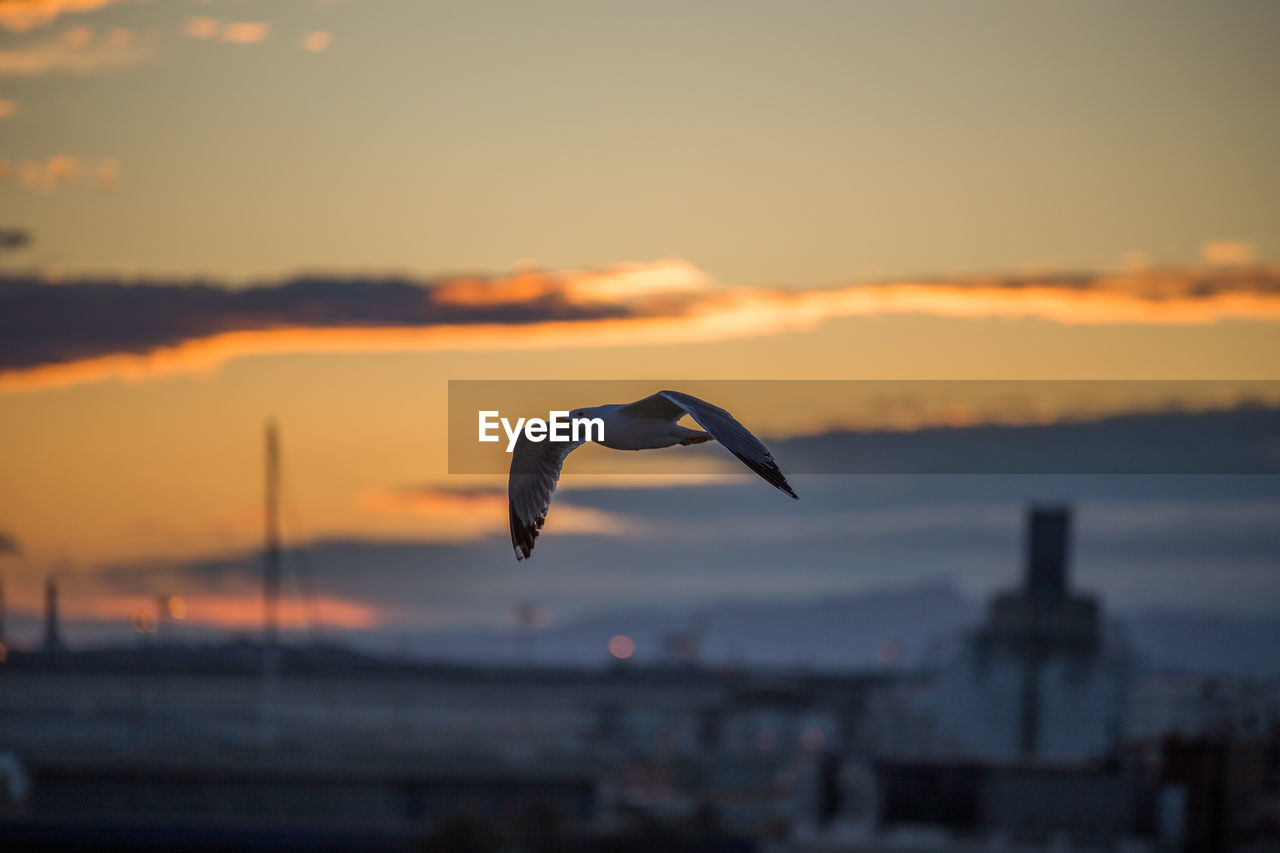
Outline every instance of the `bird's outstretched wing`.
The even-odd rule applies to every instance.
[[[768,448],[726,410],[691,395],[675,391],[665,390],[622,407],[619,412],[638,417],[663,417],[675,421],[687,414],[721,444],[765,480],[794,498],[799,497],[788,483]]]
[[[517,560],[528,558],[534,546],[534,541],[544,525],[565,457],[584,442],[557,442],[551,441],[531,442],[522,432],[513,451],[508,486],[510,533]]]

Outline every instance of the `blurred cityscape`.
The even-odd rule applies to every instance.
[[[0,853],[337,853],[667,853],[1280,852],[1280,95],[1280,1],[1019,2],[1015,0],[594,2],[0,0]],[[568,461],[540,456],[535,477],[555,502],[511,500],[514,447],[476,439],[481,412],[523,418],[648,398],[665,388],[706,401],[768,446],[768,465],[737,430],[663,453],[624,453],[589,442]],[[513,559],[508,532],[537,503],[538,551]],[[768,486],[783,472],[797,502]],[[269,415],[264,472],[258,425]]]
[[[612,638],[610,667],[423,662],[362,653],[333,644],[285,645],[270,624],[278,542],[267,543],[266,630],[261,641],[197,646],[166,639],[165,621],[181,615],[182,600],[161,599],[156,620],[135,626],[146,642],[128,647],[70,650],[60,636],[57,582],[48,581],[43,647],[31,652],[8,651],[0,668],[0,846],[7,850],[419,850],[1152,850],[1275,850],[1280,836],[1280,679],[1205,676],[1143,667],[1104,619],[1104,601],[1073,591],[1070,572],[1071,509],[1060,505],[1028,508],[1024,564],[1013,587],[990,600],[986,617],[933,666],[886,666],[845,672],[715,665],[700,662],[698,629],[668,637],[665,660],[639,664],[629,637]],[[514,608],[512,620],[535,628],[543,618],[535,604]]]

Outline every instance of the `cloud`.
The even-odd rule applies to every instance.
[[[95,188],[102,192],[110,192],[117,188],[121,178],[119,160],[114,158],[105,158],[98,163],[95,174]]]
[[[576,347],[650,346],[751,337],[812,328],[831,319],[906,314],[962,318],[1033,318],[1065,324],[1207,324],[1229,319],[1280,322],[1280,267],[1248,266],[1108,274],[892,281],[821,289],[723,288],[687,262],[672,260],[581,271],[527,271],[505,276],[462,276],[432,281],[300,278],[278,285],[235,290],[209,285],[144,284],[83,280],[51,286],[37,278],[12,277],[0,285],[0,391],[68,385],[114,377],[135,380],[177,372],[212,370],[231,358],[253,354],[327,352],[530,350]],[[47,192],[77,180],[80,173],[71,161],[20,166],[20,181]]]
[[[249,22],[228,22],[222,26],[219,36],[221,41],[238,44],[252,44],[260,42],[266,39],[269,33],[269,24],[262,22]]]
[[[119,70],[137,65],[149,59],[152,53],[150,40],[137,38],[133,31],[125,28],[114,28],[99,34],[86,27],[74,27],[59,35],[28,45],[0,50],[0,76],[17,77],[40,77],[57,74],[89,75],[102,72]]]
[[[1212,240],[1203,244],[1201,254],[1204,261],[1212,265],[1225,266],[1250,265],[1256,261],[1257,255],[1255,247],[1247,241],[1235,240]]]
[[[264,22],[238,21],[223,22],[214,17],[198,16],[187,19],[183,28],[185,34],[193,38],[204,40],[216,39],[225,42],[237,44],[252,44],[264,41],[269,36],[270,26]],[[325,40],[319,47],[307,47],[312,50],[322,50],[329,45]],[[310,40],[311,36],[328,36],[328,33],[313,33],[305,37]]]
[[[63,32],[61,37],[63,42],[72,47],[82,47],[87,45],[93,38],[93,32],[88,26],[75,26],[67,29]]]
[[[0,529],[0,556],[18,556],[22,554],[22,548],[20,542],[12,535]]]
[[[13,32],[24,32],[49,23],[65,14],[88,13],[122,1],[123,0],[4,0],[0,5],[0,26]]]
[[[443,542],[460,542],[475,541],[506,532],[509,524],[507,496],[503,490],[448,490],[429,487],[393,489],[366,492],[360,499],[360,507],[368,512],[415,515],[424,519],[419,529],[424,541]],[[633,535],[640,531],[638,525],[619,515],[577,505],[571,501],[559,500],[553,519],[549,517],[547,530],[559,535]]]
[[[216,36],[220,28],[220,23],[217,18],[209,17],[191,17],[184,24],[184,32],[189,36],[199,39],[209,39]]]
[[[525,570],[510,557],[503,530],[484,540],[440,543],[394,540],[319,539],[305,546],[310,575],[321,598],[370,608],[377,625],[431,627],[489,622],[505,625],[512,601],[533,601],[548,607],[560,621],[581,612],[626,606],[672,613],[723,599],[771,601],[912,584],[945,576],[977,595],[1017,582],[1018,550],[1028,493],[1053,494],[1077,507],[1074,583],[1103,595],[1109,608],[1185,605],[1259,612],[1280,593],[1280,576],[1272,566],[1280,538],[1280,499],[1272,478],[1058,478],[937,476],[929,478],[813,476],[804,481],[805,512],[781,521],[775,496],[741,483],[670,489],[601,489],[576,497],[602,510],[637,520],[653,533],[641,548],[612,537],[547,535],[536,571]],[[204,597],[239,602],[229,623],[250,626],[260,618],[261,555],[252,551],[139,565],[136,561],[86,570],[63,587],[66,607],[108,607],[123,626],[134,600],[143,607],[159,593],[182,594],[190,605],[188,621],[205,612]],[[563,507],[560,494],[547,523],[553,526]],[[286,551],[285,566],[292,566],[296,551]]]
[[[278,619],[281,628],[287,630],[302,630],[316,625],[349,630],[365,630],[377,627],[380,621],[377,610],[369,604],[332,597],[321,596],[305,601],[296,597],[282,597],[279,602]],[[183,623],[195,626],[240,631],[256,630],[261,626],[263,607],[260,593],[247,591],[240,595],[203,591],[196,595],[183,596],[187,606]],[[61,606],[64,617],[73,620],[128,623],[137,615],[152,617],[156,610],[156,597],[152,595],[124,595],[108,593],[79,598],[65,597]]]
[[[1138,272],[1144,272],[1151,268],[1152,262],[1150,255],[1144,251],[1139,249],[1135,249],[1124,252],[1121,256],[1120,261],[1120,270],[1131,273]]]
[[[1048,423],[1020,423],[1016,412],[1002,411],[997,405],[975,406],[972,424],[948,424],[945,405],[914,405],[916,423],[886,430],[869,425],[783,440],[771,444],[789,474],[1026,475],[1280,475],[1280,449],[1275,441],[1280,424],[1280,408],[1274,404],[1280,383],[1270,383],[1271,406],[1254,402],[1238,405],[1211,400],[1170,402],[1145,410],[1141,401],[1148,384],[1166,394],[1175,383],[1099,382],[1092,402],[1085,401],[1090,394],[1079,385],[1073,399],[1051,404],[1056,411]],[[1127,399],[1103,400],[1104,394],[1121,389]]]
[[[333,38],[332,33],[321,31],[312,31],[305,34],[302,40],[302,46],[305,50],[313,52],[322,52],[326,50],[331,46]]]
[[[303,278],[278,286],[233,290],[207,285],[178,286],[91,281],[69,282],[52,288],[38,279],[12,278],[0,286],[0,328],[0,367],[30,367],[112,355],[166,357],[162,351],[201,342],[211,343],[217,351],[209,366],[219,363],[228,351],[261,347],[362,349],[370,333],[386,336],[392,350],[411,344],[421,333],[453,328],[466,335],[477,329],[502,330],[627,317],[637,300],[577,301],[570,297],[572,274],[536,273],[512,279],[494,279],[493,286],[508,293],[505,299],[477,305],[459,295],[476,285],[470,280],[454,279],[437,283],[383,280]],[[47,169],[24,163],[25,182],[44,182]],[[593,272],[586,277],[594,282],[601,274]],[[59,176],[71,164],[56,167]],[[184,350],[183,358],[197,354]]]
[[[22,188],[45,194],[52,194],[64,189],[76,186],[86,177],[90,177],[92,186],[100,192],[109,192],[118,186],[120,179],[120,162],[114,158],[106,158],[93,162],[74,155],[58,154],[42,160],[25,160],[15,165],[8,161],[0,161],[0,181],[6,180],[12,172]]]
[[[33,240],[32,234],[28,229],[11,227],[0,227],[0,250],[16,251],[30,246]],[[0,171],[0,181],[5,178],[4,172]]]
[[[24,163],[20,173],[23,186],[46,193],[51,193],[63,187],[73,185],[78,181],[83,170],[82,161],[77,157],[66,155],[54,155],[45,160],[43,164],[32,162]]]

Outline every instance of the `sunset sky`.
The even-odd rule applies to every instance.
[[[1244,397],[1271,403],[1280,360],[1280,6],[1267,2],[729,2],[425,2],[406,0],[0,0],[0,233],[0,344],[0,566],[11,611],[37,614],[43,576],[60,574],[69,618],[121,626],[158,593],[187,595],[193,625],[251,629],[259,613],[251,559],[261,533],[262,425],[274,417],[284,433],[287,536],[346,564],[317,565],[322,619],[348,629],[500,622],[510,599],[532,595],[584,612],[631,588],[601,577],[597,598],[574,595],[609,548],[639,549],[665,529],[657,491],[697,508],[704,480],[615,481],[607,510],[576,499],[572,477],[549,525],[565,544],[517,570],[507,545],[501,477],[450,478],[444,450],[448,379],[1173,379],[1258,381]],[[1257,547],[1234,555],[1240,584],[1209,604],[1246,610],[1280,591],[1264,570],[1280,517],[1275,477],[1230,486],[1007,489],[975,515],[1003,545],[966,557],[976,567],[1013,540],[1021,499],[1073,496],[1101,525],[1092,550],[1107,565],[1106,539],[1225,524]],[[815,566],[858,540],[972,526],[957,486],[942,509],[905,488],[899,509],[869,506],[864,488],[823,484],[808,518],[779,524],[776,548],[858,511],[865,525],[806,553]],[[894,582],[884,563],[902,558],[922,578],[939,553],[887,551],[878,565],[815,569],[796,587],[812,593]],[[745,400],[739,413],[772,438],[876,422],[877,412],[806,412],[807,422]],[[1094,579],[1131,606],[1203,603],[1208,582],[1187,562],[1185,594],[1099,571]],[[730,554],[704,578],[698,595],[771,594],[776,581],[760,566],[758,586],[725,580]],[[478,585],[448,608],[428,580],[458,591],[466,574]],[[438,562],[415,583],[403,567],[426,554]],[[772,494],[750,495],[743,513],[773,513]],[[966,587],[981,590],[1008,578],[992,572]],[[924,419],[946,424],[956,410],[938,407]],[[347,564],[370,565],[362,587]],[[1203,561],[1222,562],[1205,535]],[[678,577],[653,595],[680,595]]]

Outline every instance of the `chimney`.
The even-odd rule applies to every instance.
[[[62,650],[62,643],[59,635],[58,612],[58,589],[56,577],[49,575],[46,581],[45,596],[45,615],[44,652],[52,654]]]

